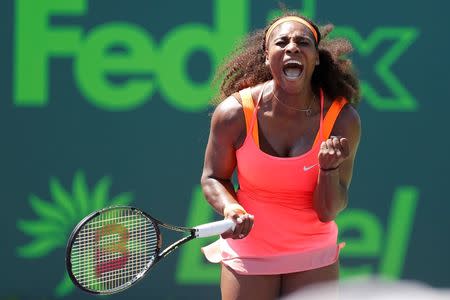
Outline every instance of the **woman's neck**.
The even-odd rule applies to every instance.
[[[297,93],[288,93],[278,86],[276,84],[273,80],[271,85],[270,83],[267,93],[267,99],[271,99],[276,108],[282,110],[288,110],[300,112],[304,112],[308,109],[313,109],[314,102],[315,96],[310,85],[304,87],[299,89]]]

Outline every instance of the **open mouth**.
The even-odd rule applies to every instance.
[[[288,80],[294,80],[299,78],[302,74],[304,67],[301,62],[294,60],[290,60],[286,62],[283,67],[283,72]]]

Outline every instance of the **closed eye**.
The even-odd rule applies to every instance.
[[[296,41],[298,45],[303,46],[309,46],[313,44],[308,38],[300,37],[302,38],[297,39]]]
[[[283,40],[279,40],[275,42],[275,46],[276,45],[280,47],[284,47],[287,43],[288,42]]]
[[[314,44],[308,39],[303,37],[301,37],[296,39],[295,40],[295,44],[296,42],[297,46],[308,47]],[[283,48],[288,44],[288,40],[282,39],[280,39],[275,41],[275,45],[279,47]]]

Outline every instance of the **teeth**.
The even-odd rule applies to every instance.
[[[285,62],[284,65],[283,71],[287,78],[287,79],[291,80],[295,80],[297,78],[301,75],[303,69],[303,65],[300,61],[291,59]]]
[[[296,68],[287,68],[284,70],[284,74],[285,73],[287,77],[291,78],[295,78],[299,76],[300,74],[300,69]]]
[[[300,61],[294,60],[290,60],[286,62],[285,61],[285,65],[290,64],[296,64],[302,66],[302,63]]]

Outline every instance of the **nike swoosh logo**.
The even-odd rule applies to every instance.
[[[317,163],[311,166],[306,167],[308,166],[305,166],[303,168],[303,169],[305,172],[309,170],[318,165]]]

